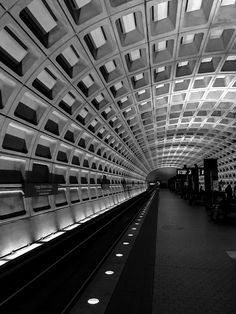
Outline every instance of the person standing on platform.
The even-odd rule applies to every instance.
[[[228,184],[225,190],[226,196],[226,198],[229,204],[230,203],[232,202],[232,195],[233,193],[232,188],[230,184]]]

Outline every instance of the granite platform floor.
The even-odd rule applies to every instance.
[[[219,314],[236,313],[236,263],[227,255],[226,251],[236,251],[236,220],[218,223],[209,222],[204,207],[195,205],[189,205],[187,201],[172,193],[167,190],[161,190],[160,194],[156,248],[155,272],[154,281],[152,312],[154,314],[189,314],[193,313],[200,314]]]

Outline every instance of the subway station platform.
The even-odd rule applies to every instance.
[[[216,224],[208,221],[204,206],[190,206],[187,201],[183,200],[178,196],[164,189],[160,193],[160,198],[158,216],[158,226],[156,252],[156,258],[153,303],[153,314],[159,313],[163,314],[170,313],[182,313],[186,314],[193,313],[236,313],[236,264],[228,255],[226,251],[236,251],[236,221],[230,221],[223,223]]]
[[[226,252],[236,251],[236,221],[231,220],[217,224],[210,221],[203,206],[195,205],[189,205],[187,201],[182,199],[177,195],[164,189],[152,199],[143,222],[112,295],[105,308],[102,304],[104,300],[102,296],[100,304],[84,307],[87,296],[95,293],[98,286],[96,280],[83,301],[78,303],[71,313],[140,314],[157,314],[224,313],[236,313],[236,263]]]
[[[148,249],[153,243],[147,231],[153,227],[147,223],[143,225],[146,230],[146,243],[139,243],[129,259],[134,262],[133,267],[128,265],[124,271],[126,278],[122,278],[105,314],[118,313],[137,314],[148,313],[159,314],[192,313],[236,313],[236,263],[228,256],[227,251],[236,251],[236,220],[218,224],[209,222],[203,206],[190,206],[187,201],[183,200],[178,196],[164,189],[160,193],[157,230],[156,253],[154,272],[154,278],[150,278],[154,261],[147,258],[153,258],[152,254],[148,255]],[[157,208],[156,203],[151,205],[153,213],[149,213],[154,219]],[[143,272],[147,274],[149,280],[154,280],[148,284],[143,276]],[[153,299],[152,308],[150,303],[151,292]],[[138,257],[143,261],[134,260],[134,256]],[[153,291],[151,291],[149,284],[153,284]],[[140,236],[137,241],[143,241]],[[150,269],[146,270],[148,264]],[[156,231],[153,230],[153,237]],[[150,223],[151,219],[147,217]]]
[[[145,204],[139,201],[132,205],[137,208],[137,214],[118,238],[111,250],[99,266],[95,268],[91,278],[79,294],[75,294],[74,299],[65,307],[59,304],[65,297],[73,287],[79,291],[79,280],[75,280],[78,276],[79,271],[85,267],[102,250],[102,246],[90,243],[88,248],[90,252],[87,261],[81,261],[83,251],[79,251],[57,269],[42,278],[28,289],[22,292],[5,307],[0,308],[0,313],[49,314],[122,314],[186,314],[197,313],[219,314],[236,313],[236,261],[230,257],[228,253],[236,251],[236,219],[231,219],[217,224],[209,220],[204,207],[197,205],[189,205],[187,201],[165,189],[154,192]],[[111,235],[112,229],[108,229],[106,233],[99,237],[104,243]]]

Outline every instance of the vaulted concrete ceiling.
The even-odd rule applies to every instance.
[[[105,164],[118,176],[124,174],[139,180],[156,168],[200,164],[205,157],[221,157],[235,152],[236,129],[235,125],[236,105],[236,31],[236,9],[235,0],[157,0],[153,1],[129,0],[1,0],[0,5],[0,94],[1,156],[0,165],[5,163],[5,156],[17,158],[29,164],[29,170],[33,159],[50,163],[58,174],[71,171],[68,167],[76,165],[76,157],[89,165],[103,163],[102,170]]]

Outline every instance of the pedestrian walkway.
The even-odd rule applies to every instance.
[[[153,306],[153,314],[188,314],[192,313],[201,314],[209,313],[216,314],[236,313],[236,264],[226,253],[226,251],[236,251],[236,222],[221,223],[217,224],[208,221],[204,207],[198,206],[190,206],[187,201],[183,200],[178,196],[166,190],[160,190],[156,252]]]

